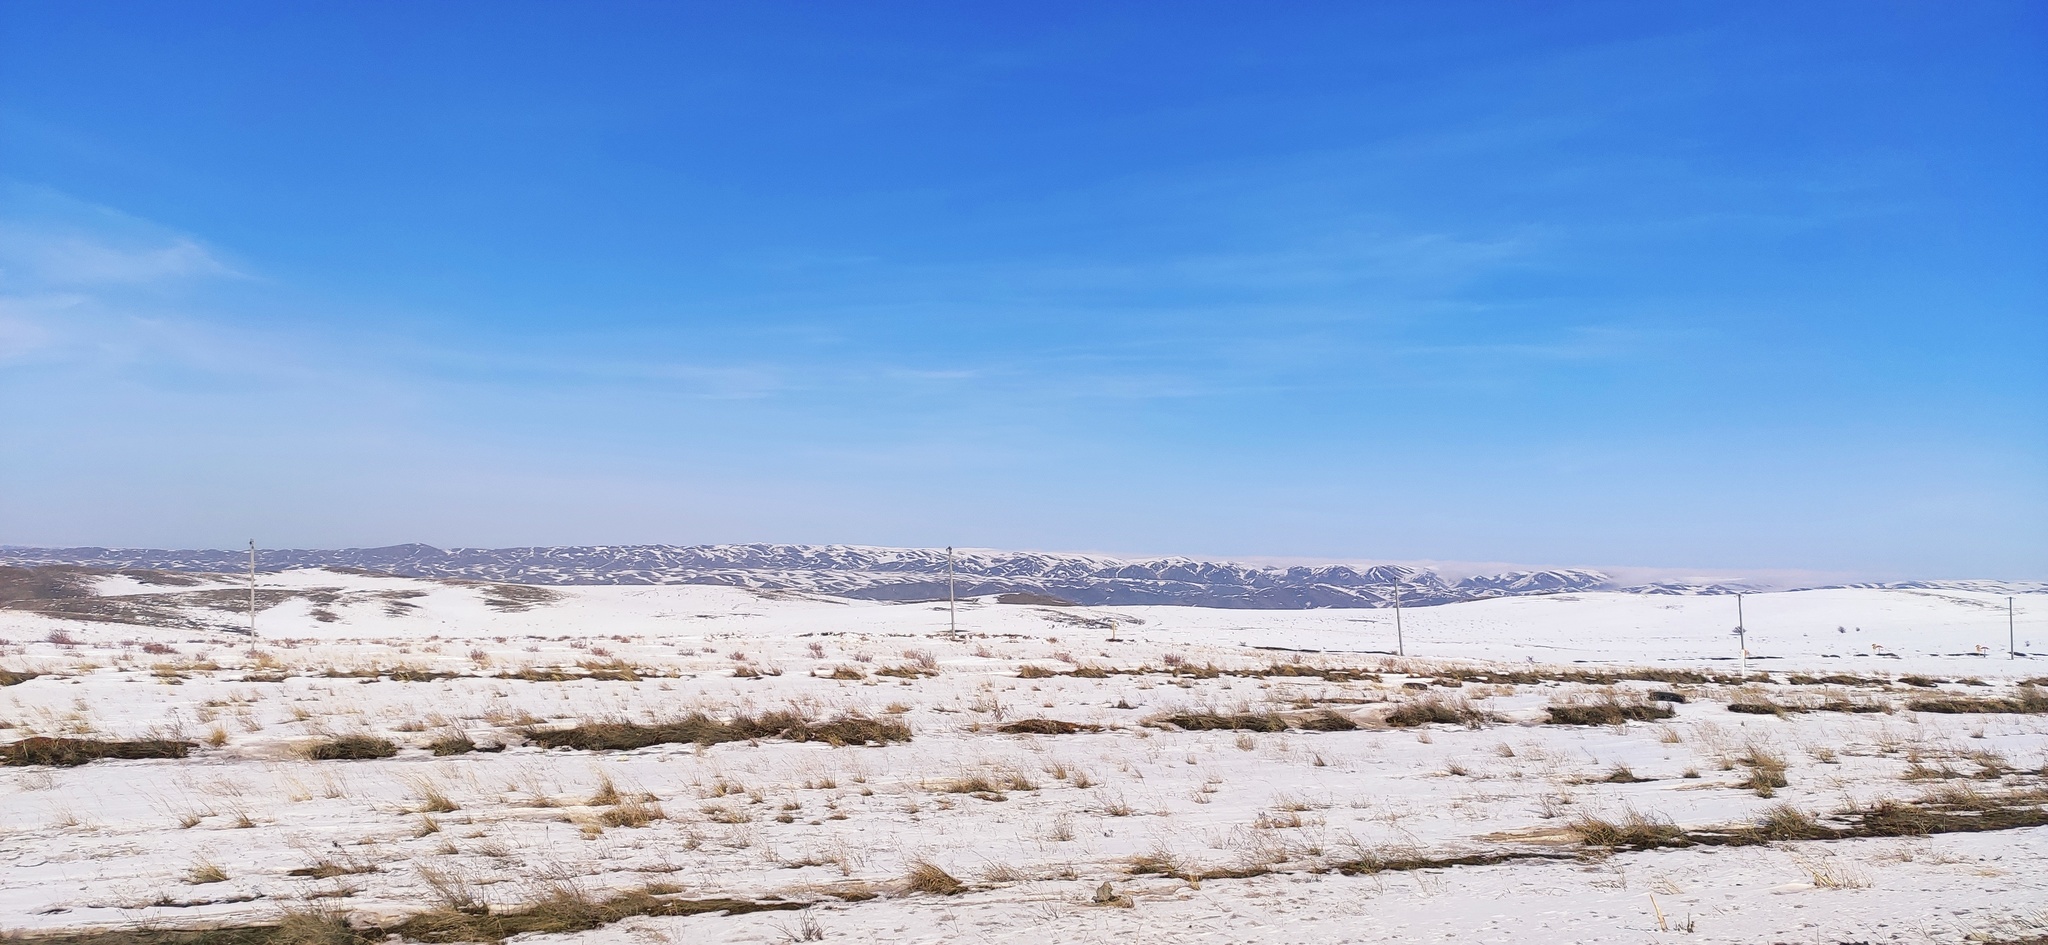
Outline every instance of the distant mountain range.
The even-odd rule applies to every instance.
[[[1580,569],[1518,571],[1450,579],[1427,569],[1389,565],[1358,568],[1342,565],[1271,567],[1174,557],[1131,561],[1095,555],[979,551],[957,551],[952,562],[959,596],[1016,595],[1035,602],[1122,605],[1163,604],[1266,609],[1390,607],[1398,590],[1402,603],[1418,606],[1493,597],[1596,591],[1686,595],[1724,594],[1757,589],[1733,584],[1649,584],[1625,586],[1603,572]],[[367,549],[258,551],[259,568],[341,568],[411,576],[543,585],[606,584],[709,584],[896,601],[943,599],[947,594],[945,550],[829,545],[586,546],[443,550],[419,543]],[[20,566],[64,565],[113,570],[134,569],[234,573],[248,568],[247,553],[234,551],[0,547],[0,564]],[[2048,583],[1906,582],[1871,586],[1935,589],[1997,589],[2009,593],[2048,592]]]

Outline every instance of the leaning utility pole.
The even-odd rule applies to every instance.
[[[949,604],[949,633],[957,637],[957,603],[955,587],[954,550],[952,546],[946,546],[947,556],[948,598]]]
[[[256,616],[257,586],[256,565],[257,559],[255,543],[252,538],[249,543],[249,602],[248,607],[249,633],[253,638],[256,634]]]

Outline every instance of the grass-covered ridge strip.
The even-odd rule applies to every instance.
[[[2022,685],[2012,698],[1956,697],[1927,698],[1910,700],[1907,704],[1908,709],[1914,711],[1948,714],[2048,714],[2048,694],[2033,685]]]
[[[1914,802],[1886,800],[1844,811],[1827,822],[1780,805],[1765,812],[1757,821],[1744,825],[1685,829],[1661,819],[1632,812],[1617,821],[1582,815],[1569,828],[1575,839],[1588,846],[1612,849],[1643,849],[1698,846],[1747,846],[1786,840],[1834,840],[1879,837],[1903,837],[2018,829],[2048,825],[2048,792],[2034,790],[2003,794],[1985,794],[1966,789],[1948,789]]]
[[[1728,711],[1743,714],[1772,715],[1779,716],[1812,712],[1831,712],[1855,714],[1867,714],[1884,713],[1889,709],[1882,703],[1829,699],[1812,705],[1780,703],[1758,697],[1739,697],[1727,706]]]
[[[125,741],[35,736],[0,747],[0,763],[9,766],[76,766],[99,760],[176,759],[185,758],[195,743],[163,739],[149,739]]]
[[[196,930],[129,929],[89,932],[0,936],[0,941],[29,945],[380,945],[394,935],[403,941],[427,943],[502,942],[511,937],[532,934],[565,934],[596,929],[630,918],[642,916],[687,916],[721,912],[733,915],[767,911],[800,910],[809,904],[795,901],[727,899],[680,899],[644,890],[629,891],[599,900],[571,890],[558,890],[516,909],[467,912],[444,908],[410,916],[392,925],[356,927],[339,913],[298,913],[269,924]]]
[[[1102,730],[1102,726],[1045,718],[1028,718],[998,725],[996,731],[1003,734],[1021,734],[1054,735],[1098,732]]]
[[[367,735],[344,735],[323,740],[306,747],[302,753],[311,760],[371,760],[391,757],[397,753],[397,746],[388,739]]]
[[[1409,728],[1427,724],[1458,724],[1476,728],[1485,722],[1495,720],[1495,716],[1472,705],[1469,700],[1432,695],[1401,703],[1381,719],[1387,725],[1399,728]]]
[[[837,746],[910,741],[911,729],[900,720],[875,718],[850,713],[827,721],[815,721],[798,712],[782,710],[723,720],[698,712],[673,720],[648,724],[620,721],[598,721],[563,729],[531,729],[524,734],[529,741],[542,747],[587,750],[630,750],[665,744],[713,744],[761,739],[781,739],[800,742],[821,741]]]
[[[1615,725],[1630,721],[1658,721],[1672,718],[1676,711],[1667,703],[1647,701],[1625,701],[1610,697],[1599,701],[1554,703],[1546,708],[1548,724],[1571,725]]]

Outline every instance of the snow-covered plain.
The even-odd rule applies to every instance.
[[[1782,804],[1817,815],[1964,786],[1988,796],[2040,790],[2048,760],[2048,715],[1910,712],[1910,698],[2012,696],[2019,680],[2048,675],[2048,659],[2006,659],[2006,598],[1988,590],[1862,588],[1750,594],[1743,603],[1750,658],[1737,662],[1734,598],[1595,593],[1497,599],[1402,610],[1399,640],[1391,610],[1266,611],[961,603],[953,637],[945,603],[894,604],[704,586],[514,587],[302,569],[264,575],[256,638],[238,635],[231,578],[174,586],[122,575],[96,578],[99,596],[150,601],[119,620],[0,610],[0,669],[42,674],[0,689],[0,745],[32,736],[190,739],[190,757],[0,770],[0,932],[262,924],[289,910],[327,909],[378,925],[468,898],[504,911],[569,886],[589,895],[655,885],[686,897],[805,901],[809,911],[634,918],[533,942],[790,942],[812,925],[830,941],[985,942],[1946,942],[2020,940],[2048,930],[2048,828],[1612,852],[1578,843],[1574,820],[1639,813],[1689,828],[1746,825]],[[906,722],[914,737],[885,747],[765,740],[592,752],[541,749],[523,738],[535,728],[791,709],[821,720],[851,713]],[[1589,726],[1544,725],[1546,705],[1654,690],[1686,695],[1672,720]],[[1454,672],[1628,669],[1770,674],[1747,683],[1452,682]],[[1289,716],[1331,710],[1360,725],[1356,731],[1185,731],[1157,720],[1188,709]],[[1426,697],[1468,702],[1495,720],[1398,728],[1381,721],[1391,707]],[[346,733],[385,736],[403,750],[383,760],[307,761],[304,745]],[[1829,698],[1883,706],[1882,713],[1735,714],[1731,699],[1795,704]],[[1347,874],[1336,865],[1505,852],[1556,856]],[[2030,593],[2017,606],[2018,649],[2048,649],[2048,607]],[[1787,783],[1768,798],[1738,784],[1755,751],[1784,759]],[[925,860],[967,884],[957,896],[909,892],[903,878]],[[999,725],[1039,717],[1100,727],[1072,735],[1001,735]],[[425,746],[456,730],[503,752],[434,757]],[[1378,679],[1285,675],[1307,667],[1377,673]],[[1796,684],[1793,675],[1863,677]]]

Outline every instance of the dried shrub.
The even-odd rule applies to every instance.
[[[1038,679],[1049,678],[1059,675],[1056,671],[1036,664],[1023,664],[1018,671],[1018,678],[1029,679]]]

